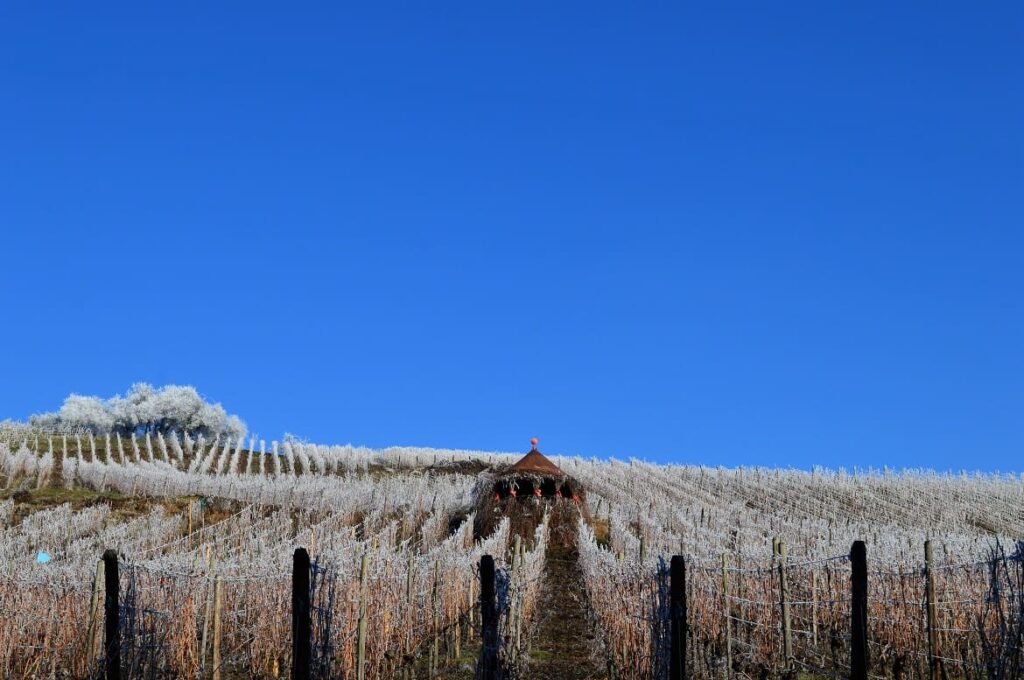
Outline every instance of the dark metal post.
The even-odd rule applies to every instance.
[[[310,594],[310,558],[306,549],[299,548],[294,551],[293,562],[292,623],[293,647],[293,665],[292,676],[293,680],[309,680],[311,660],[311,617]]]
[[[498,668],[498,619],[496,607],[495,584],[495,566],[493,557],[489,555],[483,555],[480,561],[480,579],[481,583],[480,598],[480,607],[482,630],[482,643],[477,677],[481,680],[496,680]]]
[[[855,541],[852,546],[850,554],[852,569],[851,592],[851,665],[850,674],[851,680],[868,680],[867,611],[867,577],[866,546],[863,541]]]
[[[677,555],[671,558],[670,569],[670,601],[671,637],[670,680],[684,680],[686,673],[686,643],[688,631],[687,612],[685,559],[681,556]]]
[[[106,670],[105,676],[106,680],[120,680],[121,637],[119,622],[119,583],[118,558],[115,550],[109,549],[103,553],[105,594],[104,605],[105,618],[104,629],[105,666]]]

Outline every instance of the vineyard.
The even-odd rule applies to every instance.
[[[494,477],[522,455],[409,448],[372,449],[183,436],[7,435],[0,439],[3,532],[0,536],[0,665],[4,677],[90,678],[116,669],[124,678],[291,678],[295,664],[295,582],[299,547],[310,557],[302,590],[309,603],[309,677],[368,679],[444,677],[670,678],[677,671],[672,642],[681,640],[687,678],[850,677],[859,655],[851,591],[851,545],[864,541],[867,570],[865,678],[1024,678],[1024,480],[1014,475],[948,475],[926,472],[726,469],[551,457],[581,493],[525,493],[492,499]],[[686,565],[685,593],[672,589],[673,555]],[[113,610],[121,646],[113,657],[105,616]],[[494,558],[493,584],[480,577],[486,558]],[[112,570],[118,574],[116,598],[107,593]],[[677,600],[687,603],[680,626]]]

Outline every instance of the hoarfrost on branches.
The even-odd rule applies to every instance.
[[[41,429],[53,431],[82,431],[100,434],[112,432],[127,435],[155,433],[159,435],[191,433],[208,436],[225,435],[231,438],[245,437],[246,426],[239,417],[227,413],[221,404],[208,402],[191,386],[169,385],[160,388],[144,383],[135,383],[124,397],[118,395],[106,400],[96,396],[70,395],[58,411],[34,415],[30,419],[30,424]]]

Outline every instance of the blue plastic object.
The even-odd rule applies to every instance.
[[[52,560],[52,556],[48,553],[44,551],[38,551],[36,558],[37,563],[43,564],[47,564]]]

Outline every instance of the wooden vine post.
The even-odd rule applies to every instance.
[[[209,639],[214,605],[215,585],[213,578],[213,559],[211,546],[208,545],[206,551],[207,591],[204,606],[204,613],[203,626],[200,649],[200,664],[204,678],[207,665],[207,654],[209,647]]]
[[[222,581],[220,575],[214,578],[214,603],[213,626],[213,680],[221,680],[222,674],[222,661],[221,652],[222,630]]]
[[[777,544],[778,556],[778,563],[780,590],[781,620],[785,669],[789,670],[792,668],[793,656],[792,634],[790,612],[790,595],[786,572],[786,546],[781,540]]]
[[[867,575],[866,546],[864,541],[855,541],[852,546],[850,554],[851,566],[851,667],[850,674],[851,680],[867,680],[868,672],[867,619],[868,614],[867,605]]]
[[[439,564],[436,560],[434,563],[432,589],[431,590],[431,621],[432,639],[430,651],[429,666],[429,677],[434,679],[439,663],[439,618],[438,613],[439,599],[438,591],[439,585]]]
[[[476,623],[476,615],[475,617],[476,608],[474,605],[476,596],[475,589],[475,579],[470,578],[468,586],[468,601],[470,605],[468,613],[467,639],[473,639],[474,633],[474,627]]]
[[[816,570],[812,570],[812,600],[811,605],[812,627],[812,643],[816,650],[818,643],[818,622],[817,613],[818,574]]]
[[[522,602],[521,598],[516,613],[515,644],[516,654],[518,659],[521,648],[522,620]],[[524,565],[526,549],[517,536],[516,543],[519,555],[520,573]]]
[[[931,540],[927,539],[925,543],[926,609],[926,616],[929,664],[929,679],[934,680],[941,680],[942,676],[941,660],[939,659],[936,586],[935,581],[933,547]]]
[[[410,551],[407,562],[406,587],[406,597],[409,608],[409,616],[412,617],[413,601],[413,587],[415,560],[413,555]],[[412,636],[407,636],[405,654],[411,654],[413,645],[412,640]]]
[[[721,573],[722,591],[722,603],[724,622],[726,658],[725,676],[727,680],[731,676],[732,670],[732,633],[731,616],[728,587],[727,556],[724,552],[722,555],[722,569]]]
[[[509,597],[509,614],[508,619],[510,626],[509,637],[517,641],[518,639],[518,622],[519,610],[518,593],[520,585],[519,581],[521,568],[521,537],[517,534],[514,538],[511,569],[511,577]],[[513,644],[512,653],[513,660],[517,657],[518,647]]]
[[[357,629],[357,680],[365,680],[366,672],[366,648],[367,626],[367,604],[366,583],[368,576],[369,552],[364,552],[361,559],[359,578],[358,628]]]
[[[688,630],[687,612],[685,560],[682,556],[676,555],[671,558],[670,567],[670,607],[671,629],[670,668],[669,680],[684,680],[686,673],[686,646]]]
[[[87,665],[91,672],[101,652],[102,646],[101,607],[104,601],[102,595],[105,583],[105,574],[104,561],[100,559],[97,563],[93,589],[90,612],[88,636],[88,650]]]

